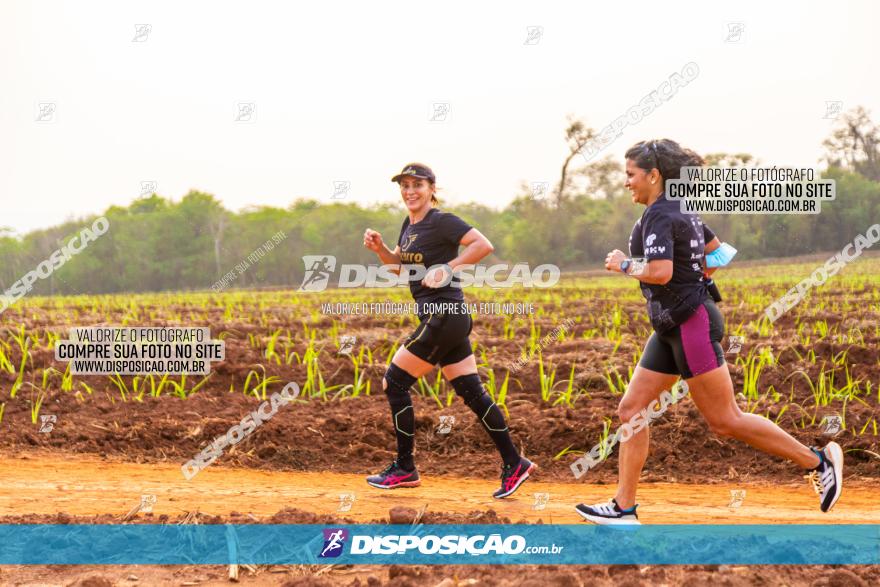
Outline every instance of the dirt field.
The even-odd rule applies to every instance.
[[[1,336],[11,369],[0,369],[0,387],[7,389],[20,381],[17,397],[4,400],[0,449],[58,448],[78,454],[117,455],[134,462],[184,462],[254,408],[259,399],[242,388],[251,373],[274,379],[269,394],[291,380],[307,388],[299,403],[285,408],[237,449],[224,455],[222,464],[265,469],[365,473],[385,466],[392,456],[393,438],[381,381],[389,354],[414,325],[410,316],[325,316],[316,310],[325,298],[293,299],[285,291],[249,295],[207,296],[200,294],[70,301],[69,307],[46,299],[9,309],[3,316],[26,325],[21,335],[34,339],[23,358],[14,329]],[[822,425],[825,417],[842,416],[843,431],[833,437],[846,451],[848,475],[875,479],[880,468],[880,326],[880,299],[874,277],[859,276],[851,283],[830,283],[764,331],[759,322],[763,309],[776,295],[768,283],[747,279],[722,281],[727,333],[743,332],[743,349],[726,355],[742,409],[770,417],[805,444],[821,446],[830,439]],[[540,311],[528,319],[488,315],[477,317],[472,338],[484,383],[493,375],[497,387],[531,341],[544,347],[511,376],[504,402],[515,442],[541,466],[544,479],[572,480],[569,464],[598,441],[606,423],[617,426],[615,411],[623,385],[650,331],[639,294],[608,279],[555,288],[553,293],[531,292]],[[105,376],[74,376],[69,391],[62,391],[61,373],[66,367],[44,341],[47,331],[65,337],[71,325],[121,324],[134,319],[139,325],[198,324],[225,340],[227,357],[204,383],[191,376],[182,386],[199,390],[172,396],[169,385],[159,397],[133,393],[133,377],[123,378],[127,394]],[[800,474],[785,462],[759,454],[736,441],[716,439],[688,398],[652,424],[652,451],[646,466],[646,481],[681,481],[690,483],[791,482]],[[485,459],[492,446],[472,415],[443,380],[433,395],[414,385],[418,463],[440,474],[481,477],[495,476],[495,457]],[[589,472],[588,482],[613,481],[616,474],[616,453],[605,464]],[[567,316],[579,320],[563,340],[544,340]],[[357,338],[352,355],[339,354],[338,343],[343,334]],[[437,434],[441,414],[456,417],[452,434]],[[362,383],[369,381],[373,393],[351,393],[356,370]],[[50,434],[39,432],[42,414],[58,418]],[[320,394],[314,381],[317,372],[329,391]],[[543,399],[541,363],[549,394]],[[574,394],[565,402],[569,374]],[[370,352],[355,362],[358,349]],[[868,268],[880,268],[880,258]],[[546,381],[555,370],[552,386]]]
[[[616,404],[649,332],[639,292],[628,283],[590,277],[546,291],[526,292],[537,309],[531,317],[477,316],[472,339],[483,380],[507,411],[514,441],[541,469],[514,499],[496,503],[489,495],[497,487],[500,463],[482,427],[447,385],[431,376],[412,390],[416,409],[416,457],[424,482],[417,490],[384,493],[367,487],[362,478],[384,467],[393,456],[394,439],[381,381],[390,354],[414,325],[410,316],[329,316],[319,311],[321,301],[348,301],[356,294],[333,292],[307,297],[286,291],[26,299],[3,314],[9,325],[0,335],[0,515],[5,523],[116,523],[146,495],[157,496],[153,515],[138,515],[131,521],[271,523],[387,522],[395,505],[424,511],[424,523],[581,523],[571,506],[611,498],[616,478],[617,453],[576,482],[568,465],[597,442],[607,426],[616,427]],[[877,429],[880,412],[880,259],[870,259],[847,269],[848,276],[829,283],[771,326],[761,322],[763,308],[782,293],[806,265],[746,268],[719,279],[728,334],[744,335],[743,349],[726,354],[741,408],[771,418],[806,445],[822,445],[833,437],[845,450],[845,493],[831,514],[820,514],[815,496],[794,466],[735,441],[715,438],[688,397],[651,424],[651,450],[642,479],[640,516],[644,523],[880,523],[880,437]],[[453,585],[458,584],[667,585],[845,585],[880,584],[878,568],[774,567],[335,567],[242,570],[242,583],[306,585]],[[208,379],[189,378],[158,393],[145,392],[148,380],[128,377],[115,382],[104,376],[65,377],[66,363],[54,361],[53,340],[75,325],[205,325],[226,344],[226,358]],[[2,567],[0,584],[91,584],[228,584],[225,567]],[[253,389],[262,380],[268,395],[292,380],[304,388],[302,396],[188,482],[179,467],[238,421],[265,397]],[[574,325],[561,340],[546,337],[569,317]],[[351,355],[338,352],[342,335],[357,339]],[[440,416],[454,416],[455,425],[446,435],[439,431]],[[340,494],[354,494],[351,511],[339,512]],[[742,506],[730,508],[731,491],[747,491]],[[829,433],[824,418],[841,416],[841,430]],[[468,301],[521,301],[509,293]],[[535,509],[536,493],[550,494],[545,508]],[[509,370],[509,384],[504,399],[498,395]],[[512,367],[527,352],[522,370]]]
[[[30,410],[25,402],[7,404],[0,448],[12,454],[39,449],[54,449],[82,455],[111,456],[133,462],[160,462],[181,465],[260,404],[252,397],[206,389],[184,400],[174,397],[143,397],[143,401],[111,402],[98,396],[82,403],[69,394],[57,394],[44,404],[42,413],[59,415],[51,432],[41,433],[30,421]],[[393,457],[394,442],[386,398],[378,394],[326,404],[317,400],[282,407],[276,416],[219,459],[222,465],[270,470],[368,474],[384,467]],[[735,440],[714,438],[690,398],[685,398],[652,424],[652,445],[643,481],[717,484],[802,482],[800,470],[784,461],[758,452]],[[599,440],[602,418],[614,415],[617,399],[606,392],[575,408],[551,407],[518,395],[508,401],[512,436],[525,455],[539,464],[542,479],[563,482],[575,482],[569,466],[574,457],[553,458],[569,445],[587,448]],[[461,400],[456,398],[451,407],[439,410],[433,401],[414,394],[416,414],[416,460],[421,470],[434,474],[494,479],[500,474],[500,462],[487,435]],[[877,439],[869,435],[842,438],[834,437],[846,449],[846,475],[856,480],[875,480],[880,461],[863,450],[876,451]],[[590,483],[615,482],[617,469],[616,450],[605,463],[591,470],[582,480]],[[822,446],[830,439],[817,427],[803,430],[787,429],[805,444]],[[456,423],[451,434],[438,434],[439,415],[453,415]]]
[[[551,585],[565,587],[652,587],[673,586],[698,587],[715,584],[727,587],[766,586],[817,587],[869,587],[880,583],[880,569],[876,566],[835,567],[831,566],[730,566],[726,565],[680,566],[568,566],[561,568],[549,566],[393,566],[330,566],[315,568],[273,566],[240,571],[239,584],[253,586],[268,585],[288,587],[354,587],[387,585],[397,587],[448,587],[463,586],[544,587]],[[0,566],[0,584],[19,587],[69,586],[73,587],[198,586],[216,587],[234,585],[228,578],[228,569],[216,566],[147,567],[141,566],[69,567],[20,567]]]
[[[0,514],[6,523],[58,523],[72,516],[93,518],[95,523],[110,523],[139,503],[142,495],[156,495],[152,518],[161,521],[175,519],[190,511],[226,520],[234,512],[280,523],[297,523],[278,513],[289,507],[319,516],[343,517],[347,523],[388,523],[388,512],[392,507],[426,508],[423,523],[487,523],[498,521],[521,523],[579,523],[583,520],[572,508],[581,501],[600,501],[611,496],[612,486],[580,483],[546,482],[537,474],[511,499],[493,500],[496,479],[480,479],[424,474],[422,487],[385,491],[368,487],[362,475],[332,473],[274,472],[211,466],[188,482],[175,465],[137,464],[51,453],[31,453],[25,458],[4,454],[0,470],[5,491],[0,496]],[[834,524],[880,523],[880,502],[876,486],[852,480],[832,513],[819,512],[817,496],[803,483],[787,486],[760,484],[723,484],[709,485],[654,483],[645,484],[640,492],[641,518],[644,523],[671,524],[681,523],[752,524],[775,523]],[[731,489],[746,489],[747,495],[741,506],[729,507]],[[339,513],[340,494],[354,494],[350,512]],[[548,493],[550,497],[544,508],[536,511],[534,493]]]
[[[118,523],[146,494],[157,497],[151,514],[136,514],[129,523],[176,523],[188,517],[191,523],[411,523],[416,511],[424,509],[422,523],[582,523],[572,506],[586,499],[605,499],[610,489],[607,485],[530,481],[513,498],[498,502],[489,497],[495,481],[444,476],[426,477],[421,487],[408,490],[384,491],[368,488],[360,475],[331,473],[273,472],[212,466],[188,482],[174,465],[140,464],[42,451],[22,456],[3,454],[0,473],[5,491],[0,496],[0,523]],[[829,568],[746,567],[585,567],[581,568],[403,567],[272,567],[241,572],[245,583],[323,585],[370,584],[370,577],[397,585],[440,584],[445,578],[476,579],[482,584],[527,584],[542,577],[563,584],[618,584],[622,579],[637,584],[671,583],[716,578],[734,585],[749,584],[747,577],[758,568],[766,579],[806,585],[821,577],[854,578]],[[805,486],[751,485],[707,485],[652,483],[644,485],[640,499],[644,523],[694,523],[747,524],[800,523],[880,523],[880,507],[875,486],[848,482],[845,493],[831,514],[820,513],[814,496]],[[101,577],[113,584],[224,584],[227,569],[215,566],[191,567],[36,567],[0,567],[0,578],[4,585],[66,584],[90,577]],[[852,567],[847,572],[862,576],[869,583],[880,576],[880,568]],[[730,507],[730,490],[746,488],[747,494],[741,506]],[[350,511],[339,512],[341,492],[354,495]],[[535,492],[550,494],[542,510],[536,510]]]

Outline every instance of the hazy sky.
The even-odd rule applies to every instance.
[[[214,194],[233,211],[249,205],[287,206],[299,196],[333,202],[334,182],[351,182],[342,202],[394,201],[400,196],[390,178],[408,160],[432,164],[446,202],[475,201],[501,207],[516,194],[521,182],[555,181],[566,152],[563,136],[566,114],[576,114],[600,130],[689,62],[698,63],[700,75],[638,124],[629,126],[606,151],[618,158],[637,139],[671,137],[699,151],[750,151],[768,164],[815,166],[834,120],[826,116],[826,101],[841,101],[844,110],[862,104],[880,119],[876,2],[575,2],[301,2],[81,2],[5,0],[0,5],[0,189],[5,206],[0,224],[21,232],[128,203],[140,195],[143,181],[155,181],[160,195],[180,199],[191,187]],[[256,105],[250,120],[235,121],[240,103]],[[435,114],[434,103],[449,104],[444,121],[442,113]],[[738,35],[729,23],[743,23]]]

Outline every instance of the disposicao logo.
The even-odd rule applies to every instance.
[[[550,288],[560,280],[560,268],[551,264],[541,264],[533,269],[526,263],[511,264],[503,263],[486,266],[467,264],[457,266],[454,270],[444,263],[427,266],[417,263],[387,264],[382,266],[353,264],[343,264],[339,267],[337,288],[369,287],[402,287],[423,280],[429,272],[439,268],[444,268],[444,277],[437,287],[448,286],[457,288],[488,285],[493,288],[505,288],[514,286]],[[336,271],[336,257],[331,255],[304,255],[303,259],[305,272],[299,291],[323,291],[327,289],[331,277]],[[420,259],[422,253],[415,253],[413,260]],[[500,271],[505,275],[501,278],[496,277]],[[400,254],[404,262],[406,253]]]
[[[340,556],[344,549],[344,545],[349,536],[349,531],[345,529],[331,528],[329,529],[323,529],[324,542],[322,550],[318,557],[323,558],[334,558]]]
[[[352,538],[351,555],[361,555],[365,554],[380,555],[407,554],[410,549],[424,555],[440,555],[467,554],[476,556],[491,554],[513,555],[528,552],[525,537],[514,535],[504,538],[499,534],[468,536],[453,535],[439,536],[395,535],[373,536],[357,535]]]

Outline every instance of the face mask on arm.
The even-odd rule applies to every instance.
[[[709,268],[727,266],[737,253],[737,249],[727,243],[722,243],[716,250],[706,255],[706,266]]]

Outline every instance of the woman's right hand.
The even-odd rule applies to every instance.
[[[364,234],[364,246],[370,250],[378,254],[384,247],[384,243],[381,234],[378,232],[368,228]]]

